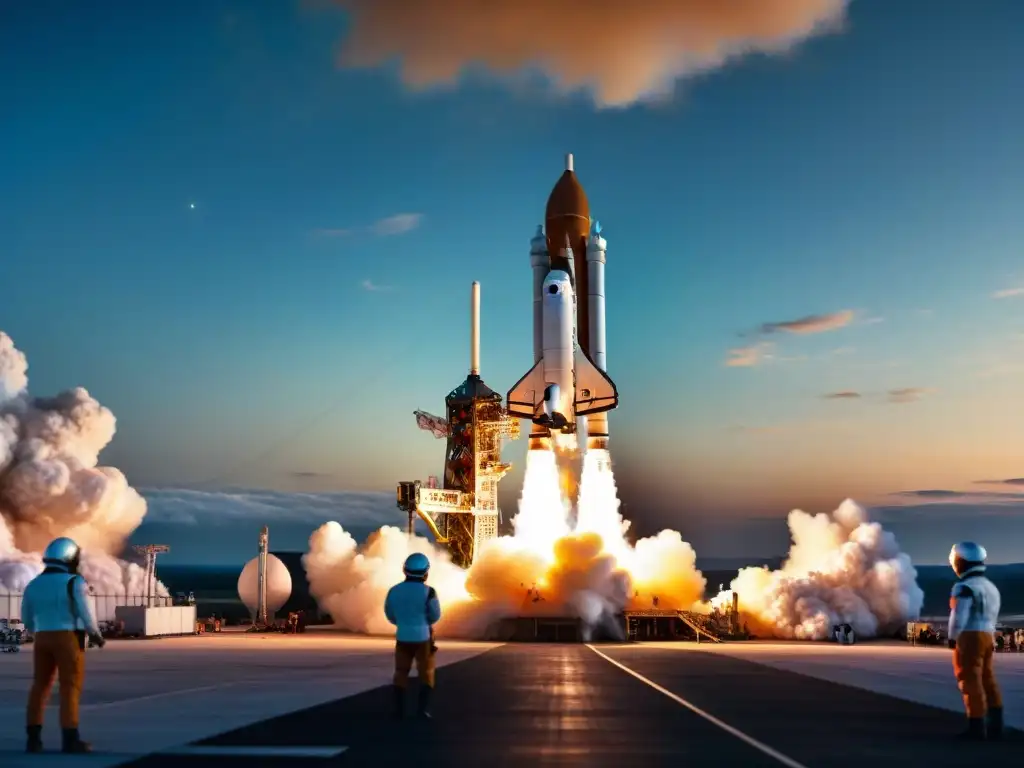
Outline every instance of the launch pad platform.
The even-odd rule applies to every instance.
[[[724,641],[746,639],[745,635],[738,631],[735,623],[728,614],[717,618],[688,611],[666,609],[647,609],[623,612],[610,620],[589,628],[578,617],[540,616],[524,616],[501,619],[492,626],[488,639],[499,642],[543,642],[572,643],[614,641],[687,641],[719,643]]]
[[[83,707],[82,728],[102,752],[87,761],[90,768],[193,768],[330,766],[352,768],[410,765],[420,768],[517,768],[521,766],[677,768],[682,765],[757,768],[903,768],[910,766],[1017,765],[1024,734],[1012,728],[1024,726],[1024,654],[1001,657],[1008,731],[1005,743],[959,744],[951,738],[963,725],[962,703],[949,669],[948,650],[909,648],[906,643],[840,645],[824,643],[692,644],[688,643],[507,645],[460,652],[452,641],[441,640],[432,721],[412,717],[417,683],[412,680],[406,719],[392,719],[393,640],[335,636],[333,647],[315,651],[316,637],[240,638],[238,648],[224,638],[167,640],[165,663],[190,664],[186,645],[224,646],[221,664],[206,678],[181,685],[212,688],[200,693]],[[12,686],[6,752],[0,751],[3,768],[46,768],[49,755],[23,755],[23,685]],[[96,677],[93,662],[85,694],[91,705],[119,675]],[[102,661],[109,650],[157,649],[155,644],[110,644],[88,661]],[[187,735],[180,723],[201,718],[206,726]],[[59,723],[47,723],[48,744],[59,737]],[[30,658],[2,657],[28,670]],[[230,686],[230,674],[253,679]],[[134,756],[125,752],[142,747],[148,754]],[[55,753],[52,764],[71,764]],[[260,714],[275,705],[278,714]]]

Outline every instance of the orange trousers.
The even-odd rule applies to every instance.
[[[1001,708],[1003,704],[1000,690],[994,675],[994,639],[992,634],[985,632],[965,631],[958,636],[953,656],[954,669],[959,688],[962,694],[968,718],[984,718],[989,708]]]
[[[414,660],[421,685],[433,687],[435,683],[435,655],[431,649],[432,642],[428,641],[423,643],[396,642],[394,684],[399,687],[404,688],[408,685],[409,674]]]
[[[79,703],[84,680],[84,653],[77,634],[72,631],[43,631],[35,634],[33,655],[34,677],[27,708],[27,725],[43,725],[45,708],[56,676],[59,682],[61,727],[65,729],[77,728],[79,724]]]

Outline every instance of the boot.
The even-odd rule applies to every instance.
[[[62,752],[67,753],[79,754],[91,752],[92,748],[90,744],[81,740],[78,729],[73,727],[72,729],[64,729],[62,732]]]
[[[988,712],[987,735],[989,740],[1001,740],[1003,733],[1003,707],[997,708],[990,708]]]
[[[429,719],[432,717],[429,707],[433,688],[425,685],[421,685],[419,690],[418,713],[419,717]]]
[[[967,729],[959,734],[958,739],[966,741],[984,741],[986,737],[985,728],[985,722],[984,718],[969,718]]]
[[[26,728],[27,735],[26,752],[31,753],[38,753],[43,751],[42,732],[42,725],[28,725]]]
[[[396,719],[401,719],[404,717],[405,695],[405,689],[396,685],[392,687],[393,695],[393,714]]]

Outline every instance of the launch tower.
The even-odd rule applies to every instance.
[[[471,349],[470,372],[464,381],[445,397],[446,419],[421,411],[414,412],[419,427],[447,440],[442,488],[423,487],[418,481],[399,483],[398,504],[400,508],[415,512],[428,526],[438,542],[446,544],[456,565],[468,567],[484,542],[497,536],[500,517],[498,502],[498,483],[512,466],[501,461],[501,450],[504,439],[516,439],[519,435],[519,420],[508,417],[500,395],[485,384],[480,375],[480,285],[475,281],[472,286],[471,315]]]

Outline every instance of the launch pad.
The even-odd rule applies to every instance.
[[[502,619],[492,626],[488,635],[488,640],[500,642],[554,642],[558,643],[671,641],[706,643],[719,643],[747,638],[739,625],[738,616],[732,613],[707,615],[689,611],[666,609],[628,610],[589,629],[579,617],[557,616],[524,616]]]

